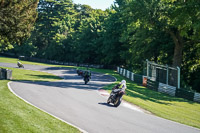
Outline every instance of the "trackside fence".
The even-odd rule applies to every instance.
[[[143,75],[136,74],[130,71],[123,68],[117,67],[117,72],[121,75],[127,78],[136,83],[144,86],[148,88],[149,89],[163,93],[168,94],[168,95],[182,98],[193,101],[198,102],[200,103],[200,93],[195,92],[191,92],[183,89],[178,88],[176,84],[176,86],[174,86],[160,82],[152,80],[152,78],[147,78],[147,76],[143,76]]]
[[[19,56],[19,59],[22,60],[27,61],[31,61],[43,63],[47,63],[51,64],[62,65],[77,66],[83,67],[98,68],[104,68],[104,65],[90,64],[76,63],[68,62],[64,62],[52,60],[50,60],[35,58],[31,57]]]
[[[2,80],[6,79],[11,80],[12,78],[12,70],[1,68],[0,69],[0,80]]]

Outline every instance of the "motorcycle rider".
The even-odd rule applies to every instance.
[[[24,68],[23,64],[19,61],[17,61],[17,64],[19,68],[22,67]]]
[[[82,70],[81,71],[78,67],[76,70],[78,75],[81,76],[82,76],[83,73]]]
[[[85,78],[91,79],[91,72],[88,70],[86,70],[83,75],[85,80]]]
[[[113,103],[115,107],[118,107],[120,104],[122,100],[122,96],[125,94],[126,84],[126,80],[122,80],[119,84],[112,88],[112,91],[107,101],[108,104]]]
[[[114,92],[116,92],[123,91],[125,94],[125,89],[127,88],[126,85],[126,80],[122,80],[120,83],[113,88]]]

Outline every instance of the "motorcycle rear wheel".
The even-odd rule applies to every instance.
[[[121,101],[121,97],[117,97],[116,101],[114,103],[114,107],[118,107],[120,105]]]
[[[84,80],[85,82],[86,85],[88,82],[88,80],[87,79]]]

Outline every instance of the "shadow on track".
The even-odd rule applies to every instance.
[[[103,105],[109,107],[110,107],[117,108],[107,103],[99,103],[97,104]]]

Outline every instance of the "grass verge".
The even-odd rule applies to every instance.
[[[153,114],[160,117],[174,121],[187,125],[192,126],[198,128],[200,128],[200,104],[195,102],[191,101],[181,98],[174,97],[158,92],[149,89],[145,87],[141,86],[126,78],[116,73],[116,71],[104,70],[93,69],[93,71],[104,73],[114,76],[117,80],[118,82],[114,84],[103,87],[107,90],[111,92],[111,88],[116,84],[123,79],[126,79],[127,83],[126,95],[123,96],[123,99],[128,102],[136,105],[144,109],[149,111]]]
[[[50,132],[76,133],[80,132],[79,130],[65,123],[34,107],[26,103],[22,100],[14,95],[14,94],[10,92],[7,86],[8,80],[0,80],[0,128],[0,132],[5,133],[9,132],[10,133],[32,132],[39,132],[37,133]],[[22,80],[35,81],[54,81],[60,79],[59,77],[46,73],[42,72],[26,70],[14,68],[8,68],[13,70],[13,76],[14,80],[18,81]]]
[[[8,63],[12,63],[16,64],[17,67],[17,61],[19,61],[23,64],[37,65],[46,66],[57,67],[60,66],[58,67],[63,67],[76,68],[72,66],[57,65],[56,65],[44,63],[32,62],[28,61],[24,61],[20,60],[17,58],[12,58],[4,57],[0,56],[0,62]]]
[[[156,115],[160,117],[178,122],[184,124],[195,127],[200,128],[200,104],[195,102],[190,101],[180,98],[173,97],[154,91],[148,89],[144,87],[138,85],[128,79],[126,79],[127,83],[127,86],[126,95],[124,95],[123,99],[129,102],[139,106],[142,108],[147,110]],[[125,78],[121,76],[114,71],[110,70],[99,69],[95,69],[91,68],[90,70],[94,71],[95,72],[104,73],[113,76],[118,80],[115,84]],[[112,85],[105,86],[104,89],[110,91],[114,84],[110,84]],[[22,63],[41,65],[46,65],[44,64],[28,62],[24,62]],[[7,63],[11,63],[13,62],[9,62],[10,58],[6,58]],[[0,56],[0,62],[2,62],[1,58]],[[52,66],[57,66],[55,65],[49,65]],[[79,69],[83,69],[85,68],[81,68]],[[62,66],[65,67],[67,66]],[[71,67],[74,68],[76,67]]]

